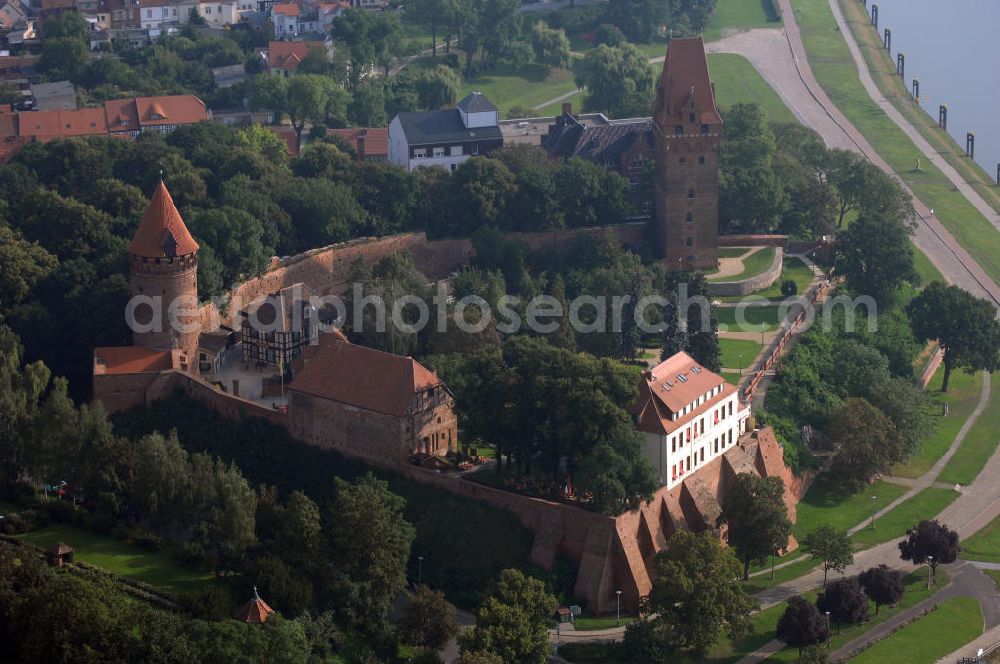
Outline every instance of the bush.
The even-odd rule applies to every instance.
[[[209,587],[202,590],[182,593],[177,596],[177,603],[184,611],[193,617],[198,619],[216,621],[228,619],[232,614],[232,608],[229,596],[225,591],[217,587]]]
[[[797,284],[793,279],[788,279],[783,281],[780,288],[781,294],[786,297],[790,297],[794,296],[798,294]]]

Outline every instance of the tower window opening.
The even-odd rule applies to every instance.
[[[693,188],[689,188],[688,191],[688,198],[690,199],[694,199],[695,197],[695,191]]]

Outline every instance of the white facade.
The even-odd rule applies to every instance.
[[[643,433],[644,438],[643,453],[656,472],[662,485],[672,488],[688,476],[731,448],[746,430],[750,412],[748,405],[742,408],[736,392],[720,398],[723,387],[719,386],[702,395],[689,406],[675,415],[675,419],[683,423],[677,429],[667,434]]]
[[[470,129],[475,128],[490,127],[499,125],[499,116],[498,111],[479,112],[467,113],[463,110],[459,108],[463,123],[465,127]]]
[[[276,38],[296,36],[299,34],[299,17],[297,14],[293,15],[272,11],[271,19],[274,27],[274,34]]]
[[[401,122],[398,116],[391,121],[388,128],[389,142],[388,148],[389,154],[388,159],[390,163],[403,167],[410,171],[423,167],[438,167],[453,171],[462,163],[472,156],[479,155],[478,144],[465,144],[453,142],[447,145],[437,145],[433,147],[415,147],[411,149]]]
[[[210,27],[221,28],[227,25],[235,24],[238,20],[238,3],[234,0],[218,0],[213,2],[202,2],[198,3],[197,8],[198,13],[206,22]]]

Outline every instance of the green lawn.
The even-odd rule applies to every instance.
[[[734,385],[738,385],[741,382],[742,378],[741,374],[737,371],[738,372],[728,372],[724,371],[719,374],[729,383]]]
[[[778,280],[770,287],[754,295],[775,300],[779,300],[783,299],[780,288],[783,282],[790,279],[796,282],[798,295],[804,295],[815,276],[810,267],[798,258],[789,258],[784,260],[782,273]]]
[[[113,538],[63,524],[56,524],[19,536],[23,540],[42,547],[49,547],[58,543],[64,543],[74,548],[76,560],[104,568],[121,576],[131,578],[170,591],[188,591],[199,590],[212,583],[220,583],[213,574],[182,565],[168,552],[149,550],[122,542]]]
[[[519,70],[499,67],[474,78],[464,79],[459,95],[459,99],[476,90],[483,92],[500,109],[501,117],[505,117],[512,107],[517,106],[530,109],[539,104],[577,89],[572,74],[568,69],[549,69],[539,64],[530,64]],[[537,111],[537,116],[555,115],[562,103],[551,105],[555,110],[548,112]]]
[[[876,527],[872,529],[866,527],[859,531],[851,538],[856,550],[863,550],[882,543],[903,537],[907,529],[911,528],[922,520],[935,517],[960,495],[951,489],[927,488],[876,520]]]
[[[988,404],[970,429],[961,445],[943,470],[938,479],[943,483],[970,485],[978,475],[987,461],[994,453],[1000,440],[1000,381],[993,380],[996,375],[992,374],[990,378],[991,389]],[[950,382],[954,385],[957,377],[968,378],[964,372],[953,372]],[[949,390],[953,389],[950,384]]]
[[[967,539],[962,542],[962,558],[969,560],[975,560],[1000,563],[1000,517],[998,517]]]
[[[938,169],[924,159],[921,171],[914,170],[919,151],[908,138],[868,95],[857,76],[856,68],[845,41],[837,29],[827,0],[793,0],[793,6],[813,72],[832,100],[865,136],[922,201],[934,210],[939,219],[962,246],[994,280],[1000,281],[1000,233],[958,192]]]
[[[923,252],[914,247],[914,263],[915,269],[921,280],[921,285],[926,285],[933,282],[945,282],[944,278],[938,269],[934,266]]]
[[[580,615],[574,619],[574,626],[577,631],[585,631],[603,629],[609,629],[632,622],[636,619],[631,616],[622,615],[620,621],[614,616],[597,617]]]
[[[854,664],[930,664],[979,636],[982,632],[983,622],[981,607],[975,599],[964,597],[954,597],[940,604],[936,610],[914,622],[850,660]]]
[[[880,624],[926,599],[947,585],[947,575],[939,569],[937,582],[928,592],[926,585],[926,569],[916,570],[903,578],[905,595],[896,607],[881,607],[876,616],[873,602],[870,606],[868,622],[860,625],[844,625],[838,629],[835,625],[829,644],[830,650],[836,650]],[[790,664],[798,660],[798,651],[794,648],[787,648],[764,660],[768,662],[786,662]],[[812,591],[804,595],[808,600],[814,601],[819,591]],[[785,604],[777,606],[784,610]]]
[[[749,252],[751,248],[749,247],[723,247],[719,249],[719,258],[737,258]]]
[[[786,567],[775,570],[774,579],[772,580],[769,573],[754,577],[745,582],[744,586],[748,593],[754,594],[776,585],[780,585],[800,577],[812,571],[820,565],[818,561],[809,557],[802,557]]]
[[[715,40],[730,33],[757,28],[773,28],[782,26],[780,11],[772,0],[718,0],[715,12],[705,29],[703,36],[706,42]]]
[[[928,386],[927,391],[929,399],[928,411],[931,415],[935,428],[931,434],[922,441],[915,455],[893,469],[892,474],[915,479],[926,473],[947,450],[977,404],[981,393],[982,379],[980,374],[972,376],[964,372],[952,371],[948,393],[942,393],[940,389],[943,377],[943,366],[938,369]],[[949,404],[949,415],[943,416],[943,407],[945,403]]]
[[[721,366],[728,368],[738,369],[741,365],[745,371],[752,363],[763,347],[759,342],[749,340],[720,338],[719,341],[721,352]],[[742,360],[738,355],[742,352]]]
[[[926,110],[909,97],[910,91],[907,85],[897,74],[895,57],[883,48],[883,34],[871,25],[866,7],[850,0],[840,0],[840,6],[865,59],[872,77],[883,94],[906,119],[959,174],[976,189],[981,196],[1000,212],[1000,191],[996,187],[992,174],[988,173],[973,160],[967,158],[964,150],[947,131],[940,128],[935,117],[931,117]]]
[[[765,247],[752,254],[743,260],[743,269],[740,273],[720,279],[714,279],[709,276],[709,281],[716,283],[727,283],[743,280],[761,273],[768,269],[775,260],[775,247]]]
[[[817,477],[802,500],[797,504],[797,521],[793,528],[793,535],[801,542],[806,535],[822,525],[828,525],[841,530],[846,530],[871,517],[873,512],[882,509],[906,492],[905,487],[883,481],[878,482],[855,494],[844,495],[843,490],[833,483],[833,476],[829,473],[823,473]]]
[[[798,123],[797,119],[777,94],[744,57],[734,54],[708,54],[708,60],[711,76],[714,83],[718,107],[726,110],[737,103],[757,103],[771,122]],[[755,0],[737,0],[743,2],[752,2]]]
[[[780,323],[778,305],[748,305],[744,307],[717,307],[716,312],[720,327],[720,331],[744,331],[753,332],[768,331],[776,329]],[[742,324],[736,320],[738,311],[742,314]]]

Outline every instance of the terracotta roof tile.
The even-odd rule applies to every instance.
[[[169,95],[171,96],[139,97],[134,100],[139,120],[141,126],[171,125],[180,124],[191,124],[208,120],[208,115],[205,103],[197,97],[190,95]]]
[[[255,586],[251,598],[234,616],[236,620],[248,623],[262,623],[266,621],[270,614],[275,612],[265,601],[261,599]]]
[[[438,376],[415,360],[348,343],[333,335],[322,335],[317,351],[298,373],[291,384],[289,389],[368,410],[398,417],[405,414],[415,394],[426,389],[444,385]]]
[[[269,68],[278,68],[290,70],[296,69],[301,61],[314,49],[319,50],[325,48],[317,42],[295,41],[269,41],[267,58]]]
[[[199,246],[191,236],[174,204],[166,187],[161,180],[151,198],[138,229],[129,246],[129,254],[149,258],[171,258],[196,252]]]
[[[682,107],[690,101],[692,92],[694,96],[695,108],[700,114],[699,120],[700,124],[721,125],[722,120],[717,108],[702,37],[693,38],[674,38],[670,42],[662,73],[654,113],[659,124],[682,117]]]
[[[300,13],[300,9],[298,5],[294,3],[285,3],[281,4],[275,4],[272,8],[272,13],[289,16],[298,16]]]
[[[99,347],[94,349],[94,359],[95,373],[112,374],[128,374],[158,372],[171,369],[173,365],[172,352],[169,350],[159,351],[139,346],[125,346],[121,347]]]
[[[638,395],[631,412],[637,419],[639,430],[655,433],[671,432],[704,413],[737,391],[735,387],[716,374],[699,365],[693,358],[683,352],[675,355],[650,370],[643,373],[640,379]],[[685,415],[672,419],[673,413],[678,413],[712,390],[716,390],[715,394],[704,401],[701,405],[694,407]]]
[[[377,127],[375,128],[353,128],[327,129],[327,134],[341,136],[360,154],[358,138],[362,133],[365,137],[365,157],[377,156],[382,157],[388,157],[388,127]]]

